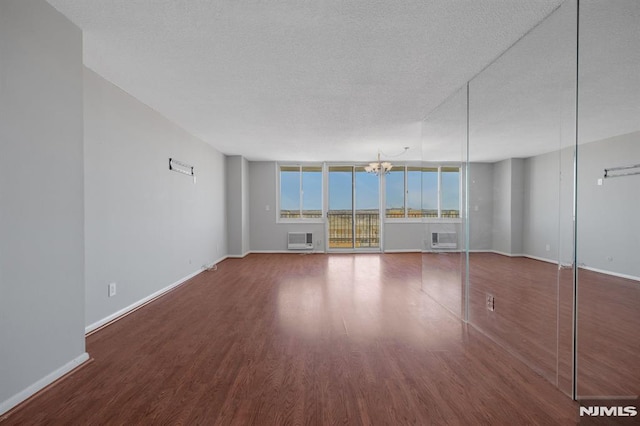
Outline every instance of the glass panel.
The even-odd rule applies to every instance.
[[[442,163],[465,162],[467,134],[467,96],[466,87],[456,93],[429,115],[423,124],[422,145],[422,157],[430,159],[429,163],[425,162],[420,169],[421,195],[421,214],[423,218],[423,233],[424,237],[422,259],[422,290],[459,317],[464,317],[463,302],[464,289],[463,281],[466,257],[465,250],[465,237],[463,225],[450,220],[446,221],[438,217],[438,196],[439,170],[438,166]]]
[[[368,173],[361,167],[355,167],[355,248],[376,248],[380,247],[379,186],[380,179],[378,175]]]
[[[435,218],[439,217],[438,210],[438,168],[423,168],[422,179],[422,217],[426,217]],[[466,143],[466,135],[463,140],[457,141]]]
[[[406,193],[407,205],[407,216],[410,218],[420,218],[422,215],[422,167],[407,167],[407,189]]]
[[[394,167],[385,177],[386,197],[385,202],[386,206],[385,213],[387,218],[403,218],[405,215],[405,207],[404,202],[405,198],[404,179],[404,167]]]
[[[577,395],[580,400],[598,396],[597,405],[638,406],[637,396],[640,392],[640,226],[638,213],[640,209],[640,167],[616,170],[610,169],[640,164],[640,2],[636,0],[615,0],[607,1],[581,0],[580,5],[578,138],[577,231],[577,289],[578,293],[577,338]]]
[[[446,218],[456,218],[460,217],[460,169],[457,167],[442,167],[441,172],[441,217]]]
[[[302,169],[302,217],[307,218],[322,218],[322,167],[318,166],[304,166]]]
[[[280,218],[300,218],[300,168],[297,166],[280,166]]]
[[[575,143],[575,88],[577,12],[576,1],[566,1],[550,15],[469,83],[469,251],[469,321],[553,383],[561,384],[560,375],[571,371],[571,297],[571,293],[572,213],[571,209],[573,169],[572,160]],[[565,371],[559,363],[569,360]],[[568,283],[569,292],[562,292]],[[572,389],[560,386],[567,393]]]
[[[328,170],[329,194],[328,218],[329,224],[329,248],[333,249],[340,248],[353,248],[353,167],[349,166],[330,166]]]

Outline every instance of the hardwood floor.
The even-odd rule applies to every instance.
[[[525,424],[553,425],[576,424],[578,411],[577,405],[544,379],[475,330],[467,326],[421,290],[421,254],[312,255],[252,254],[243,259],[227,259],[214,271],[202,273],[174,291],[87,338],[87,349],[94,361],[35,397],[0,422],[4,424],[219,424],[398,425],[411,424],[492,425]]]
[[[573,271],[569,269],[558,270],[557,265],[521,257],[509,257],[491,253],[471,253],[469,270],[470,288],[469,322],[515,354],[567,394],[571,393],[573,368],[572,341],[572,323]],[[636,396],[640,394],[640,282],[582,269],[578,270],[578,322],[577,381],[578,397],[600,396]],[[462,317],[462,255],[454,253],[443,254],[425,253],[423,257],[423,289],[441,304]],[[495,312],[487,311],[486,294],[495,296]]]
[[[640,282],[581,269],[578,272],[578,335],[577,384],[579,397],[600,396],[640,396]]]

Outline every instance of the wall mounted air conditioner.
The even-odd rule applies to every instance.
[[[432,232],[431,247],[435,249],[451,249],[451,248],[455,249],[457,246],[457,233],[453,232]]]
[[[313,233],[297,232],[288,232],[288,249],[292,250],[311,249],[313,248]]]

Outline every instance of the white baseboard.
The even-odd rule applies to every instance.
[[[527,258],[544,262],[558,265],[560,263],[556,260],[554,260],[546,258],[530,255],[523,254],[522,257],[526,257]]]
[[[598,273],[617,277],[631,280],[636,281],[640,281],[640,277],[633,276],[631,275],[619,273],[602,269],[594,268],[586,266],[582,265],[584,266],[579,266],[579,269],[583,269]]]
[[[251,251],[248,251],[241,255],[227,255],[226,258],[234,258],[239,259],[243,258],[252,253]]]
[[[384,253],[420,253],[423,251],[420,249],[392,249],[390,250],[384,250],[383,254]]]
[[[488,252],[505,256],[510,257],[528,257],[527,255],[523,254],[516,254],[508,253],[500,251],[494,250],[486,250],[486,252]]]
[[[559,265],[562,267],[572,267],[572,263],[560,263],[556,260],[541,257],[525,254],[510,254],[493,250],[470,250],[470,252],[479,253],[493,253],[510,257],[523,257],[548,263]],[[619,273],[603,269],[595,268],[584,265],[580,265],[578,269],[583,269],[607,275],[631,280],[636,281],[640,281],[640,277],[635,276],[627,274]]]
[[[324,251],[308,250],[253,250],[248,253],[255,254],[305,254],[305,253],[309,254],[313,254],[320,253],[324,254]]]
[[[74,359],[42,378],[25,389],[6,400],[0,403],[0,415],[4,414],[22,402],[26,400],[55,381],[59,379],[85,362],[90,359],[88,353],[85,352]]]
[[[88,325],[85,329],[85,334],[88,334],[117,319],[119,319],[159,297],[169,291],[182,284],[193,277],[204,271],[205,269],[201,268],[196,271],[164,288],[161,289],[144,298],[139,300],[128,306],[92,324]]]
[[[558,264],[558,261],[556,260],[535,256],[522,253],[518,254],[513,254],[499,251],[495,250],[470,250],[471,253],[492,253],[508,257],[523,257],[528,258],[534,260],[542,261],[547,263]]]

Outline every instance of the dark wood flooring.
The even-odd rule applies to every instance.
[[[470,290],[469,322],[481,330],[521,359],[567,394],[571,394],[573,361],[572,349],[573,273],[571,269],[558,269],[557,265],[522,257],[508,257],[492,253],[471,253],[469,269]],[[582,269],[578,270],[578,323],[577,380],[578,398],[613,396],[630,397],[640,395],[640,282]],[[424,253],[423,258],[423,290],[461,318],[463,310],[463,255],[455,253]],[[486,310],[486,294],[495,296],[495,311]]]
[[[555,425],[576,424],[578,412],[577,405],[542,377],[472,327],[468,327],[421,289],[421,254],[311,255],[253,254],[245,258],[224,260],[215,271],[202,273],[174,291],[87,338],[87,350],[94,360],[0,420],[3,425],[24,424],[193,424],[321,425],[330,424],[429,425],[507,425],[524,424]]]

